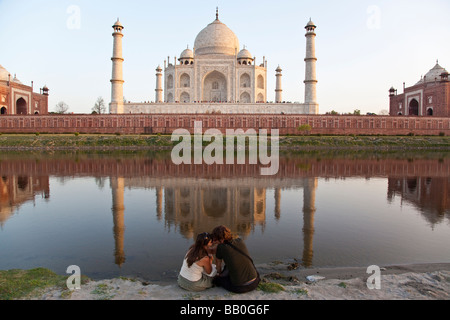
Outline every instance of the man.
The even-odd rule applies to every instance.
[[[220,286],[229,291],[236,293],[244,293],[252,291],[257,288],[260,281],[259,274],[255,267],[251,258],[250,257],[246,246],[242,239],[238,238],[233,239],[230,229],[224,226],[218,226],[213,230],[212,235],[214,243],[217,244],[216,255],[216,265],[219,275],[215,278],[214,283],[216,286]],[[225,265],[224,271],[222,268],[223,262]]]

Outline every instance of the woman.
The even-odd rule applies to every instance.
[[[195,243],[191,246],[186,255],[180,272],[178,278],[178,283],[181,288],[190,291],[201,291],[213,287],[213,279],[217,272],[214,264],[212,264],[213,256],[209,254],[212,244],[212,239],[209,233],[202,233],[197,236]]]
[[[260,281],[260,277],[258,272],[253,263],[253,261],[249,255],[248,250],[244,242],[239,238],[233,239],[230,229],[224,226],[219,226],[214,229],[212,235],[216,244],[217,242],[216,257],[217,270],[219,271],[219,275],[214,279],[214,284],[234,293],[245,293],[256,289]],[[222,271],[222,264],[225,263],[225,267]]]

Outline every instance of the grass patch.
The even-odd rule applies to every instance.
[[[98,298],[98,300],[109,300],[113,298],[114,296],[115,295],[111,293],[112,288],[111,288],[106,284],[100,284],[90,293],[96,295]]]
[[[306,289],[297,289],[293,291],[295,294],[302,295],[308,295],[308,290]]]
[[[260,282],[257,289],[266,293],[277,293],[283,291],[285,291],[285,288],[281,285],[277,283],[267,282]]]
[[[0,138],[0,147],[5,148],[31,148],[44,149],[67,148],[98,148],[113,147],[170,148],[178,144],[180,141],[171,141],[171,135],[144,135],[132,134],[128,135],[122,134],[82,134],[75,132],[66,134],[47,134],[43,133],[27,134],[2,134]],[[311,148],[322,148],[327,147],[340,148],[450,148],[450,136],[281,136],[279,142],[280,148],[293,149],[308,147]],[[202,141],[203,146],[207,146],[210,142]],[[246,138],[247,147],[249,143]],[[226,140],[224,135],[224,145]]]
[[[30,296],[35,291],[46,288],[55,287],[63,289],[67,289],[66,283],[67,277],[58,275],[52,271],[44,268],[37,268],[30,270],[22,270],[16,269],[4,271],[0,271],[0,300],[11,300],[23,298]]]

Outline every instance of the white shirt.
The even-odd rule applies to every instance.
[[[194,263],[190,266],[192,267],[188,267],[187,261],[186,257],[183,261],[183,264],[180,273],[181,276],[186,279],[193,282],[199,281],[202,277],[202,275],[204,272],[204,268]],[[209,274],[205,274],[210,277],[214,277],[217,273],[216,267],[215,264],[212,264],[212,272]]]

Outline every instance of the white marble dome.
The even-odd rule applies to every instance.
[[[180,55],[180,59],[193,59],[194,57],[193,51],[190,49],[188,48],[184,50]]]
[[[235,55],[237,50],[239,52],[239,41],[237,37],[232,30],[231,30],[224,24],[217,19],[210,24],[200,32],[197,36],[195,40],[195,55],[221,54],[228,55]]]
[[[249,51],[250,50],[248,50],[244,48],[245,49],[242,49],[239,53],[237,57],[239,59],[252,59],[253,61],[253,57]]]

